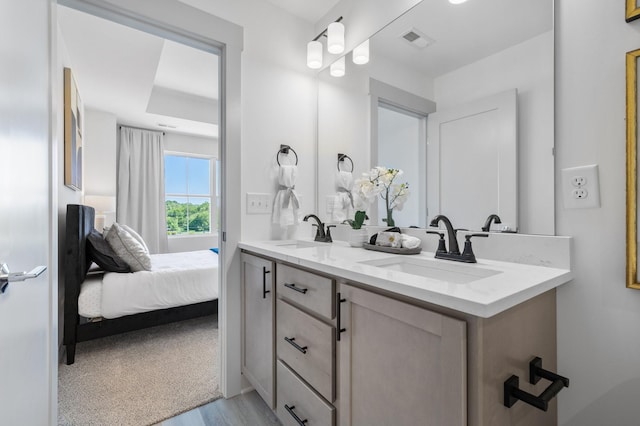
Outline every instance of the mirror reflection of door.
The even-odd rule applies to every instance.
[[[512,89],[430,114],[428,122],[428,133],[429,143],[427,167],[428,173],[428,207],[431,215],[442,214],[447,215],[456,227],[479,230],[489,214],[499,214],[503,225],[515,231],[518,227],[517,112],[517,91]]]
[[[426,162],[426,115],[422,115],[379,101],[378,106],[378,138],[377,153],[378,165],[404,171],[397,184],[408,183],[410,194],[401,211],[394,210],[393,217],[397,224],[404,226],[426,226],[426,167],[419,167]],[[381,219],[386,217],[386,208],[383,200],[378,200],[378,222],[382,225]]]

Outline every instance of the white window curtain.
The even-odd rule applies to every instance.
[[[168,251],[168,246],[165,205],[164,150],[163,132],[145,130],[121,126],[120,131],[120,141],[118,149],[117,196],[117,221],[129,226],[138,232],[145,241],[151,253],[163,253]]]

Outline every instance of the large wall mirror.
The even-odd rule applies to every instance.
[[[640,49],[626,53],[626,72],[627,90],[626,94],[627,110],[626,120],[627,124],[627,204],[627,263],[626,284],[628,288],[640,289],[640,281],[637,268],[638,262],[638,210],[637,202],[638,198],[638,159],[638,103],[639,99],[638,84],[638,77],[640,54]]]
[[[394,214],[396,225],[426,227],[436,214],[446,214],[456,227],[479,231],[489,214],[500,214],[503,223],[491,229],[499,231],[506,225],[509,230],[532,234],[554,234],[554,63],[553,0],[472,0],[456,6],[445,0],[424,0],[369,37],[370,61],[364,65],[353,64],[351,54],[346,55],[346,76],[332,78],[328,68],[318,73],[318,213],[328,222],[335,221],[333,201],[336,193],[337,153],[347,154],[353,161],[354,179],[376,165],[402,169],[411,191],[402,211]],[[384,210],[381,202],[369,209],[371,224],[383,225]]]

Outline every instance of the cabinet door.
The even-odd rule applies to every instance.
[[[271,408],[275,407],[274,394],[274,377],[275,373],[274,354],[274,318],[273,297],[274,267],[273,262],[251,255],[242,253],[242,339],[243,344],[242,357],[242,373],[254,387],[264,400]]]
[[[348,285],[340,284],[339,296],[345,301],[338,304],[342,332],[338,343],[339,411],[339,426],[386,425],[462,426],[466,424],[466,323],[437,313]]]

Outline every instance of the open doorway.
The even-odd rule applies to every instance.
[[[220,143],[220,62],[217,49],[196,48],[58,5],[58,62],[72,70],[84,105],[83,151],[84,191],[73,191],[61,185],[58,204],[62,210],[67,204],[90,204],[85,196],[117,199],[123,159],[121,151],[125,130],[142,135],[133,144],[152,134],[163,143],[159,166],[164,170],[164,208],[158,213],[142,212],[142,223],[152,214],[162,214],[166,225],[156,231],[165,234],[167,245],[151,254],[151,271],[139,271],[148,276],[155,273],[153,266],[160,263],[165,270],[185,261],[184,256],[172,261],[167,252],[198,253],[203,258],[216,258],[219,241],[221,195],[216,177],[224,166]],[[144,329],[78,344],[73,365],[60,367],[59,403],[62,423],[85,424],[73,416],[84,413],[96,421],[96,415],[106,414],[102,423],[116,424],[156,422],[219,397],[220,348],[216,346],[218,325],[215,312],[206,312],[212,315],[155,327],[148,320]],[[223,273],[216,265],[215,270],[190,272],[186,279],[164,283],[164,290],[178,288],[177,300],[166,301],[168,291],[156,292],[149,303],[130,292],[132,286],[142,287],[130,279],[140,272],[122,274],[129,281],[116,290],[107,290],[101,271],[96,274],[101,287],[87,300],[94,300],[94,308],[83,306],[78,314],[81,324],[100,326],[103,321],[172,308],[209,302],[218,297]],[[114,208],[102,206],[92,201],[103,226],[113,229],[121,218],[121,199]],[[197,279],[193,274],[205,277],[196,296],[187,295],[188,284]],[[72,305],[61,298],[59,330],[64,330],[63,305]],[[123,306],[105,306],[108,293],[111,301],[124,302]],[[129,166],[129,174],[138,178],[139,169]],[[133,228],[129,235],[141,234],[144,242],[144,232]],[[61,255],[61,275],[65,274],[65,260]],[[147,160],[137,158],[128,164],[135,165]],[[158,407],[149,406],[155,401],[159,403]],[[60,234],[63,245],[64,227]],[[176,367],[169,366],[173,358]]]

